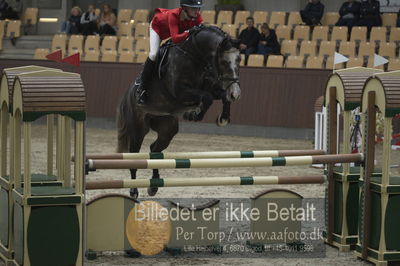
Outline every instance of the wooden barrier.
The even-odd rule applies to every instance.
[[[179,178],[157,179],[139,179],[133,180],[129,179],[121,180],[97,181],[86,181],[86,190],[109,189],[134,188],[161,187],[175,187],[198,186],[214,186],[237,185],[255,185],[278,184],[323,184],[327,177],[321,174],[320,176],[266,176],[232,177],[222,177],[200,178]]]
[[[107,160],[120,160],[143,159],[194,159],[217,158],[246,158],[269,157],[299,156],[306,155],[323,155],[327,153],[322,150],[261,150],[259,151],[224,151],[202,152],[165,152],[137,153],[108,153],[100,154],[98,153],[86,154],[86,159]]]
[[[356,138],[357,134],[352,135],[351,128],[356,126],[356,119],[352,118],[355,115],[351,113],[360,106],[363,87],[367,79],[380,71],[376,69],[372,69],[360,67],[339,70],[332,74],[328,80],[325,93],[325,103],[326,111],[329,116],[327,120],[327,127],[330,130],[324,140],[329,154],[343,153],[346,154],[353,152],[351,141],[352,136]],[[340,251],[349,251],[354,248],[357,243],[358,208],[359,180],[361,167],[355,166],[345,163],[340,166],[328,165],[327,169],[329,178],[328,183],[328,195],[326,198],[327,213],[328,218],[327,229],[324,233],[326,242],[334,246],[338,247]],[[338,128],[343,128],[343,139],[341,144],[338,138]],[[339,119],[338,113],[342,115],[343,119]],[[374,175],[379,175],[378,170]]]
[[[359,162],[363,162],[363,154],[342,154],[338,155],[328,155],[306,156],[281,157],[245,158],[204,159],[174,159],[152,160],[88,160],[88,170],[93,171],[97,169],[153,169],[162,168],[166,169],[187,168],[198,168],[249,167],[283,166],[300,165],[338,163]]]

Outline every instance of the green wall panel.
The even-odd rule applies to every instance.
[[[388,250],[393,250],[400,251],[400,225],[399,227],[400,219],[400,195],[389,195],[389,199],[385,216],[385,230],[386,246]]]
[[[77,211],[75,206],[52,206],[50,207],[32,207],[31,215],[28,224],[28,251],[31,263],[34,266],[75,265],[79,251],[80,235],[79,221]]]
[[[9,222],[8,224],[9,218],[9,192],[3,188],[0,188],[0,242],[6,247],[8,247],[8,241],[9,233],[8,235],[9,229]]]
[[[23,262],[23,241],[24,237],[23,230],[23,223],[24,225],[23,218],[23,210],[22,206],[17,203],[14,203],[14,222],[13,226],[14,230],[13,229],[14,235],[14,253],[15,259],[17,263],[22,264]]]

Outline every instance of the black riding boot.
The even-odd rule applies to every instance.
[[[146,62],[145,62],[143,70],[141,74],[141,81],[140,85],[138,89],[138,93],[139,97],[138,96],[137,102],[140,106],[141,105],[147,104],[146,103],[149,87],[147,86],[154,74],[155,62],[153,61],[149,58],[147,58]]]

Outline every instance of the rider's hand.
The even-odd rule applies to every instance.
[[[190,28],[188,31],[190,35],[197,31],[197,29],[198,31],[197,26],[193,26],[195,27]]]

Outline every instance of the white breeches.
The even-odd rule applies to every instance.
[[[161,41],[160,37],[157,32],[154,31],[150,24],[150,49],[149,56],[150,60],[155,61],[157,54],[159,50]]]

